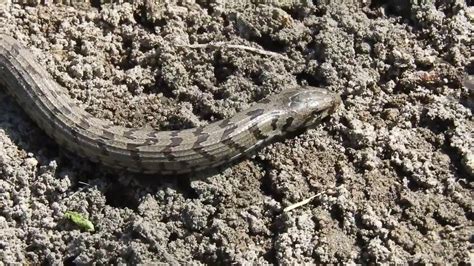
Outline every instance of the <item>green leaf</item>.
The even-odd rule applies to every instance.
[[[82,229],[86,231],[90,231],[90,232],[94,231],[94,226],[91,221],[86,218],[81,214],[77,212],[71,211],[66,211],[64,215],[64,217],[70,220]]]

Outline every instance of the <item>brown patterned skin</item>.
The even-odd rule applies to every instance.
[[[280,136],[312,126],[335,110],[340,102],[339,96],[323,89],[310,87],[287,89],[278,94],[270,96],[257,103],[247,110],[237,113],[233,117],[195,128],[175,131],[158,131],[146,128],[128,128],[117,126],[94,117],[74,104],[64,89],[54,81],[44,68],[37,63],[33,55],[17,41],[9,36],[0,34],[0,81],[26,112],[43,130],[61,146],[90,160],[115,168],[136,172],[169,175],[188,173],[219,166],[234,160]]]

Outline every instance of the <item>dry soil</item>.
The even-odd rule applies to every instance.
[[[324,262],[364,263],[369,262],[423,262],[444,263],[473,262],[474,203],[473,199],[474,155],[474,86],[463,79],[473,72],[473,36],[474,8],[464,1],[288,1],[237,1],[232,4],[221,1],[179,1],[165,5],[150,1],[115,4],[87,3],[36,5],[31,3],[15,4],[0,0],[0,31],[13,36],[32,49],[36,57],[80,105],[95,116],[129,127],[150,126],[161,130],[188,128],[229,117],[267,95],[295,84],[318,86],[340,93],[343,103],[335,114],[314,129],[264,148],[253,157],[226,168],[183,177],[140,176],[111,170],[68,153],[46,136],[26,115],[0,84],[0,262],[49,263],[203,263],[274,264]],[[67,211],[77,211],[96,226],[93,232],[82,229],[64,216]],[[285,208],[313,196],[310,202],[288,212]]]

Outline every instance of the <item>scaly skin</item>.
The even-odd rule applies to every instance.
[[[54,81],[44,68],[37,62],[31,52],[12,37],[0,34],[0,81],[26,112],[30,118],[61,146],[88,159],[114,168],[125,169],[132,172],[153,173],[168,175],[188,173],[219,166],[234,160],[275,139],[286,134],[313,126],[336,109],[340,102],[339,96],[323,89],[311,87],[285,89],[281,93],[267,97],[250,108],[236,114],[232,117],[203,126],[191,129],[172,131],[158,131],[146,128],[129,128],[117,126],[95,117],[75,105],[64,89]]]

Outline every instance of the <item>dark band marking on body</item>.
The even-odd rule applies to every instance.
[[[158,143],[158,139],[154,138],[147,138],[142,145],[145,146],[149,146],[156,145]]]
[[[157,139],[157,137],[156,132],[150,131],[152,132],[147,133],[147,135],[146,136],[150,138],[154,138]]]
[[[230,118],[227,118],[223,120],[217,125],[221,128],[225,128],[229,126],[230,124]]]
[[[196,131],[195,134],[200,134],[195,136],[198,137],[192,147],[193,151],[199,154],[205,158],[212,161],[216,160],[216,157],[205,150],[201,144],[203,143],[209,138],[210,134],[206,133],[205,132],[204,134],[202,129]]]
[[[115,139],[115,135],[114,133],[109,131],[105,129],[101,131],[103,132],[102,133],[104,137],[108,139],[113,140]]]
[[[292,117],[288,117],[290,118],[287,118],[285,123],[282,127],[282,132],[284,132],[288,131],[288,129],[292,124],[294,120],[294,118]]]
[[[257,109],[250,111],[245,114],[251,118],[249,119],[254,119],[263,114],[266,111],[263,109]]]
[[[222,135],[221,140],[225,140],[229,138],[232,133],[238,128],[238,126],[234,124],[234,125],[227,127],[224,131]]]
[[[197,127],[193,132],[194,137],[195,136],[199,136],[203,133],[204,129],[204,128],[203,126],[199,126],[201,127]]]
[[[260,129],[257,123],[256,123],[250,127],[249,130],[251,134],[255,137],[255,139],[259,140],[266,139],[267,137]]]
[[[234,149],[240,152],[243,152],[247,150],[247,147],[243,146],[236,142],[231,138],[226,138],[228,139],[222,140],[223,145],[224,144],[230,148]]]
[[[131,129],[127,130],[123,132],[123,136],[128,138],[133,139],[135,138],[134,135],[137,131],[137,129]]]
[[[278,124],[280,116],[279,115],[275,117],[271,120],[271,126],[273,131],[277,130],[278,126]]]
[[[170,142],[162,151],[164,155],[168,160],[172,161],[176,161],[176,157],[173,153],[173,148],[177,147],[183,142],[183,138],[179,137],[171,137]]]

